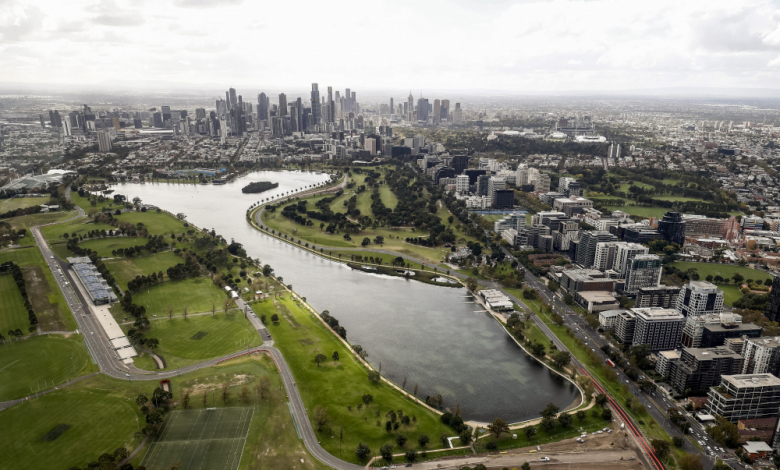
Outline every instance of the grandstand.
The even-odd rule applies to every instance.
[[[92,301],[95,305],[99,305],[116,302],[118,298],[105,280],[92,263],[90,259],[86,257],[77,257],[75,258],[67,258],[67,260],[76,274],[79,280],[85,288]]]

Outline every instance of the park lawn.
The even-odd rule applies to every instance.
[[[444,426],[437,414],[415,403],[384,382],[373,383],[368,380],[366,369],[328,327],[312,314],[299,307],[288,296],[273,302],[280,317],[277,323],[268,322],[268,328],[275,340],[275,346],[282,351],[293,372],[299,390],[313,423],[313,409],[319,405],[326,407],[331,418],[331,425],[317,433],[323,447],[331,453],[351,462],[357,462],[354,450],[359,442],[364,442],[375,452],[384,444],[395,445],[396,433],[386,433],[384,425],[387,410],[403,410],[405,415],[415,416],[417,421],[399,430],[409,438],[405,448],[418,448],[417,439],[420,434],[427,434],[431,440],[429,447],[438,449],[441,445],[438,438],[443,432],[450,435],[454,432]],[[357,406],[363,403],[361,397],[365,394],[373,395],[373,401],[368,408],[358,411]],[[317,353],[324,354],[328,360],[319,367],[313,360]],[[339,435],[343,427],[343,453],[339,454]],[[268,316],[271,308],[264,306],[260,311]],[[334,351],[339,353],[339,362],[331,358]]]
[[[179,402],[183,393],[191,393],[190,410],[202,410],[207,407],[223,408],[228,407],[253,407],[254,411],[238,470],[273,470],[277,469],[322,470],[329,468],[310,455],[299,438],[288,407],[286,391],[280,387],[281,379],[273,360],[265,354],[257,354],[227,361],[216,366],[196,371],[181,376],[170,378],[175,400]],[[267,376],[270,380],[270,391],[260,398],[253,388],[261,376]],[[135,395],[141,392],[150,393],[155,382],[134,382]],[[220,398],[220,389],[225,382],[229,385],[229,399],[224,403]],[[130,461],[136,467],[142,463],[145,449]],[[246,402],[239,397],[242,387],[247,387],[250,394]],[[207,398],[205,406],[203,400],[204,392]]]
[[[722,284],[717,286],[723,292],[724,298],[724,303],[727,305],[732,306],[734,302],[738,300],[744,296],[737,285],[724,285]]]
[[[55,243],[48,242],[49,248],[59,259],[65,260],[66,258],[75,256],[76,255],[67,248],[67,244],[64,242],[53,242]]]
[[[382,184],[379,189],[381,199],[385,206],[392,210],[394,210],[398,203],[398,199],[396,195],[392,191],[390,187],[386,184]]]
[[[365,259],[373,257],[375,259],[381,259],[383,265],[392,265],[393,261],[398,257],[395,255],[378,253],[367,251],[343,251],[336,250],[332,251],[323,251],[323,254],[330,254],[335,257],[341,256],[340,261],[353,261],[356,256],[362,256],[363,258],[361,262],[365,263],[370,262]],[[406,265],[412,268],[420,269],[422,265],[418,263],[407,260],[404,260]]]
[[[503,434],[497,438],[491,434],[486,433],[477,441],[485,446],[490,442],[495,442],[499,450],[505,450],[509,449],[540,445],[552,442],[557,442],[566,439],[579,437],[582,432],[586,432],[591,433],[602,429],[605,427],[611,427],[611,421],[604,420],[600,415],[603,410],[601,407],[596,406],[589,410],[585,410],[586,415],[585,419],[581,421],[575,417],[575,413],[571,413],[573,420],[571,425],[567,427],[562,426],[556,419],[556,426],[548,432],[543,430],[537,425],[535,426],[537,433],[529,440],[522,428],[518,429],[513,429],[511,433]],[[599,416],[593,416],[594,409],[598,412]],[[517,439],[512,438],[512,434],[517,434]]]
[[[28,334],[28,329],[30,325],[23,298],[11,274],[0,274],[0,333],[8,340],[10,336],[8,334],[9,330],[13,331],[17,329],[21,330],[24,335]]]
[[[103,230],[107,231],[117,229],[109,224],[95,223],[92,219],[86,218],[82,218],[63,224],[48,226],[41,229],[42,234],[46,240],[65,240],[64,234],[68,233],[69,237],[78,236],[87,236],[89,232],[95,230],[99,231]]]
[[[81,248],[94,250],[101,257],[113,257],[112,251],[120,248],[126,248],[145,245],[148,239],[136,237],[105,237],[107,238],[93,239],[78,243]]]
[[[76,377],[98,371],[98,367],[93,362],[80,335],[74,334],[66,336],[56,335],[36,336],[17,341],[6,341],[0,348],[0,401],[11,400],[27,396],[34,392],[51,388]]]
[[[609,211],[620,210],[629,214],[639,216],[645,218],[662,218],[665,213],[671,209],[660,207],[651,207],[631,205],[626,205],[624,206],[609,206]]]
[[[128,222],[135,225],[140,222],[144,224],[151,235],[161,235],[180,234],[187,231],[187,227],[184,226],[184,222],[169,214],[164,212],[159,213],[155,211],[140,212],[134,211],[122,213],[114,218],[120,222]]]
[[[366,216],[374,218],[374,214],[371,208],[372,201],[371,196],[373,192],[373,189],[366,189],[366,190],[357,195],[356,207],[360,212],[360,216]]]
[[[654,199],[669,201],[678,202],[703,202],[707,203],[710,202],[700,198],[687,197],[681,196],[653,196]]]
[[[39,322],[40,330],[44,332],[51,331],[73,331],[77,328],[77,324],[50,269],[44,262],[22,268],[28,295]]]
[[[331,247],[355,247],[356,245],[343,239],[343,234],[334,234],[332,235],[320,230],[318,224],[313,227],[306,227],[290,220],[283,216],[280,211],[271,212],[267,211],[263,211],[262,220],[265,225],[276,232],[280,232],[296,239],[301,239],[317,245],[321,245]]]
[[[730,279],[734,274],[739,273],[745,280],[750,279],[763,281],[767,279],[772,279],[771,275],[763,271],[749,268],[745,266],[711,263],[685,262],[676,262],[671,265],[677,268],[684,271],[692,268],[696,269],[700,277],[700,280],[704,280],[708,274],[714,276],[719,275],[725,279]]]
[[[43,258],[40,250],[36,247],[29,247],[25,248],[6,249],[0,251],[0,264],[10,261],[12,261],[21,267],[39,263],[43,263]]]
[[[77,192],[71,192],[71,201],[88,213],[92,209],[103,211],[104,209],[113,211],[117,209],[124,209],[125,207],[123,203],[118,204],[114,204],[112,196],[105,197],[103,202],[97,202],[95,206],[92,205],[89,198],[80,196]]]
[[[633,186],[635,186],[646,189],[654,189],[654,186],[653,186],[649,184],[637,181],[634,181]],[[629,189],[632,185],[628,183],[624,183],[619,185],[619,191],[624,192],[628,194],[629,193]]]
[[[210,312],[214,304],[218,310],[227,298],[226,294],[207,277],[198,277],[181,280],[165,281],[132,294],[133,304],[146,306],[146,315],[150,317],[154,315],[167,316],[168,309],[172,307],[174,315],[181,315],[186,307],[189,314],[204,312]],[[119,304],[115,304],[111,309],[115,316],[125,317],[124,312]]]
[[[234,310],[226,315],[217,304],[218,313],[213,316],[211,314],[190,316],[186,319],[177,316],[172,319],[158,317],[150,322],[150,327],[145,334],[147,337],[160,339],[159,347],[154,351],[166,360],[166,369],[177,369],[188,365],[223,356],[248,348],[260,346],[262,342],[259,335],[242,313]],[[129,324],[126,328],[133,328]]]
[[[128,282],[134,279],[138,276],[147,275],[161,271],[165,274],[169,268],[184,261],[182,258],[171,251],[165,251],[150,256],[146,256],[127,258],[119,258],[104,260],[104,262],[109,271],[123,289],[126,289]]]
[[[23,197],[21,198],[14,198],[4,199],[0,201],[0,214],[18,209],[23,209],[48,203],[50,199],[49,197]]]
[[[4,222],[11,224],[12,228],[16,230],[23,229],[29,229],[30,227],[59,222],[73,217],[77,214],[74,212],[54,212],[50,213],[42,213],[4,219]]]

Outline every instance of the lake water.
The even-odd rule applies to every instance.
[[[271,265],[275,271],[318,311],[327,310],[347,329],[349,343],[362,345],[369,353],[369,361],[377,368],[381,362],[382,374],[400,385],[406,376],[408,390],[419,384],[419,397],[441,393],[445,407],[453,407],[459,402],[466,420],[489,421],[499,417],[510,423],[537,417],[547,403],[552,402],[562,408],[571,405],[579,396],[576,388],[526,355],[488,314],[470,298],[465,288],[440,287],[401,278],[356,271],[340,263],[324,259],[263,234],[251,228],[245,220],[245,211],[254,202],[314,183],[326,181],[329,176],[302,172],[257,172],[225,185],[128,184],[118,185],[117,191],[131,199],[138,196],[146,203],[157,205],[173,213],[185,212],[188,221],[202,228],[214,229],[227,240],[234,239],[243,244],[249,255]],[[259,194],[243,194],[240,189],[251,181],[279,182],[279,188]]]

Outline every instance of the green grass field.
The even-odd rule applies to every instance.
[[[30,337],[19,341],[8,341],[0,347],[0,401],[9,400],[27,396],[34,392],[51,388],[75,377],[98,371],[97,366],[92,362],[81,335],[73,335],[66,337],[58,335]]]
[[[151,256],[147,256],[128,258],[118,258],[103,261],[111,273],[123,289],[125,289],[129,281],[140,275],[148,275],[152,273],[161,271],[166,274],[167,269],[184,261],[183,259],[171,251],[166,251]]]
[[[85,249],[91,249],[97,252],[98,255],[102,257],[113,257],[112,251],[121,248],[128,248],[146,244],[147,240],[145,238],[125,237],[108,237],[105,238],[89,240],[79,243],[79,246]]]
[[[650,189],[654,189],[654,186],[641,182],[637,181],[633,181],[633,186],[636,186],[641,188]],[[620,185],[619,186],[619,190],[628,194],[629,193],[629,189],[632,185],[632,184],[625,183]]]
[[[385,206],[391,209],[395,209],[398,203],[398,199],[387,184],[382,184],[379,189],[381,198]]]
[[[248,320],[244,318],[243,314],[233,310],[226,316],[218,304],[216,316],[206,315],[189,316],[186,320],[180,317],[171,319],[158,317],[152,321],[145,336],[159,339],[161,345],[154,351],[165,358],[167,369],[175,369],[198,362],[226,355],[250,347],[260,346],[262,342],[259,336]]]
[[[113,204],[113,196],[110,196],[102,202],[96,202],[96,206],[92,206],[90,199],[86,197],[81,197],[77,192],[71,192],[71,198],[72,202],[83,209],[87,214],[92,209],[94,209],[102,211],[104,208],[112,210],[120,209],[124,209],[124,204]]]
[[[703,199],[698,198],[679,196],[655,196],[652,198],[661,200],[679,202],[708,202]]]
[[[22,198],[12,198],[0,200],[0,213],[3,213],[18,209],[23,209],[37,205],[47,204],[51,198],[47,197],[24,197]]]
[[[772,276],[766,272],[736,265],[728,265],[712,263],[682,262],[676,262],[671,265],[676,268],[685,271],[692,268],[696,268],[701,280],[705,280],[707,275],[720,276],[725,279],[729,279],[736,273],[742,275],[745,280],[750,279],[763,281],[767,279],[772,279]]]
[[[178,461],[180,470],[234,470],[238,468],[242,453],[254,412],[254,407],[213,409],[211,410],[178,410],[170,413],[163,425],[157,438],[146,453],[143,464],[149,470],[169,470],[174,463]]]
[[[385,414],[389,410],[403,410],[405,415],[416,416],[416,422],[399,430],[409,438],[406,448],[418,448],[417,437],[423,433],[431,437],[430,448],[440,447],[437,437],[442,433],[454,433],[443,425],[436,414],[405,397],[385,383],[371,383],[367,377],[367,371],[352,354],[320,320],[300,308],[286,296],[275,305],[269,299],[253,307],[258,314],[265,314],[269,317],[278,311],[281,321],[267,325],[275,340],[275,346],[282,351],[294,374],[299,390],[311,416],[315,406],[321,405],[327,408],[332,420],[332,434],[324,430],[318,434],[322,444],[329,452],[349,461],[357,462],[354,450],[359,442],[366,442],[372,450],[377,450],[383,445],[395,442],[396,433],[387,433],[384,428]],[[369,407],[358,411],[357,406],[362,404],[361,397],[365,394],[373,395],[374,400]],[[318,368],[313,359],[317,353],[323,353],[329,359]],[[339,454],[339,433],[343,425],[343,454]],[[339,352],[339,362],[330,359],[334,351]]]
[[[0,251],[0,263],[11,261],[15,262],[22,268],[30,298],[39,321],[40,328],[45,331],[73,331],[76,327],[76,323],[56,283],[50,270],[46,264],[40,251],[37,247],[30,247]],[[8,330],[0,330],[5,335]],[[27,332],[26,327],[21,330]]]
[[[115,216],[118,221],[136,224],[140,222],[146,226],[149,233],[153,235],[170,235],[171,233],[180,234],[188,231],[184,226],[184,222],[164,212],[158,213],[156,211],[138,212],[131,212],[123,213],[119,216]]]
[[[556,421],[556,426],[549,432],[544,431],[536,425],[537,433],[532,439],[528,439],[522,429],[518,430],[514,430],[511,432],[517,435],[517,439],[513,439],[511,434],[503,434],[498,438],[492,435],[486,435],[477,441],[485,445],[491,442],[495,442],[499,450],[525,447],[560,441],[561,440],[580,436],[581,432],[594,432],[606,427],[610,426],[611,421],[604,421],[601,416],[595,417],[592,412],[593,410],[602,411],[601,407],[596,407],[592,409],[585,411],[586,415],[585,419],[581,421],[575,417],[571,425],[567,427],[563,427],[560,423]]]
[[[10,338],[9,331],[19,329],[26,335],[30,325],[24,303],[24,300],[11,274],[0,274],[0,332],[6,339]]]
[[[158,315],[166,315],[169,307],[174,308],[174,315],[181,315],[186,306],[189,314],[210,311],[214,303],[218,310],[227,297],[225,293],[211,282],[210,278],[202,277],[181,280],[168,281],[152,286],[137,293],[133,294],[133,302],[138,305],[145,305],[147,316]],[[121,306],[117,304],[111,308],[121,310]]]
[[[44,227],[40,230],[46,240],[65,240],[63,235],[67,233],[69,237],[78,236],[86,236],[90,231],[97,230],[115,230],[116,228],[108,224],[94,223],[89,217],[72,221],[65,224],[61,224]]]

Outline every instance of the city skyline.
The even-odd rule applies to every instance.
[[[493,2],[487,6],[466,0],[414,3],[402,1],[384,5],[345,4],[328,12],[317,4],[305,5],[291,15],[292,23],[267,20],[291,14],[281,5],[256,6],[239,0],[205,2],[180,0],[168,4],[116,1],[51,4],[41,1],[7,0],[0,5],[0,66],[4,71],[0,86],[16,83],[141,88],[211,87],[228,79],[237,87],[304,89],[313,80],[342,89],[344,83],[365,90],[413,88],[414,95],[427,90],[487,90],[528,93],[586,90],[607,92],[674,87],[729,88],[776,88],[780,80],[780,2],[774,0],[731,2],[654,2],[640,5],[612,0],[532,2]],[[344,25],[333,31],[348,40],[350,53],[341,57],[328,51],[324,41],[312,46],[312,33],[331,24]],[[418,35],[393,28],[414,18],[425,26]],[[385,50],[397,59],[397,66],[387,67],[384,60],[355,59],[381,56]],[[285,48],[264,47],[276,38],[284,38]],[[386,31],[370,18],[382,18]]]

